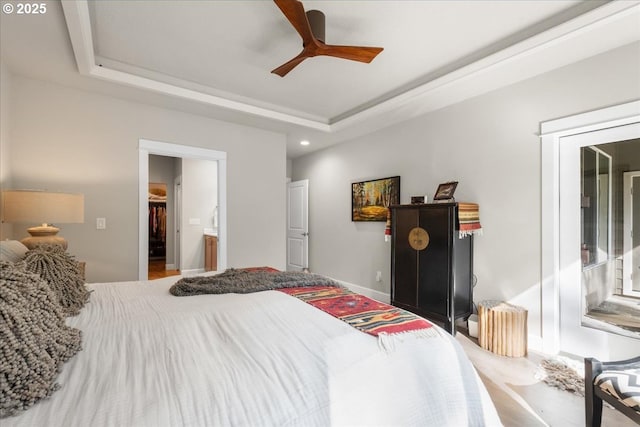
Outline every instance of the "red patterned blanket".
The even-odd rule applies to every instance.
[[[343,321],[361,331],[379,338],[379,343],[383,348],[392,349],[394,344],[391,338],[397,334],[410,332],[418,336],[436,336],[438,332],[430,322],[410,312],[369,298],[351,291],[335,281],[326,277],[309,273],[281,272],[270,267],[252,267],[237,269],[229,269],[219,275],[182,278],[169,289],[172,294],[178,296],[185,296],[205,294],[236,293],[247,293],[268,290],[276,290],[293,296]]]
[[[314,287],[277,289],[280,291],[296,297],[366,333],[377,337],[388,334],[395,334],[414,331],[420,331],[422,335],[433,335],[437,333],[430,322],[407,311],[390,305],[373,300],[367,297],[353,292],[345,288],[321,286]]]

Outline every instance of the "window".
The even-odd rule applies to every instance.
[[[611,255],[611,177],[612,157],[594,146],[581,147],[581,257],[583,267],[593,266],[607,261]]]

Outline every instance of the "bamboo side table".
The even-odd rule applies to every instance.
[[[527,318],[528,312],[524,308],[501,301],[491,300],[487,300],[478,303],[478,323],[479,332],[478,337],[480,346],[485,349],[499,355],[511,357],[522,357],[527,355]]]

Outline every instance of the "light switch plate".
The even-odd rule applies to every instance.
[[[106,218],[96,218],[96,229],[101,230],[106,229]]]

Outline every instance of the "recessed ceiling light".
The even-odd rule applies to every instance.
[[[307,140],[302,140],[300,143],[300,145],[306,146],[310,145],[310,142]]]

